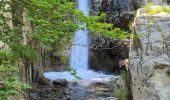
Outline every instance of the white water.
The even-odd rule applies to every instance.
[[[73,45],[71,51],[70,66],[71,64],[72,69],[76,70],[78,76],[84,80],[99,81],[113,80],[113,77],[116,77],[112,75],[107,75],[103,73],[99,72],[95,72],[91,70],[87,69],[89,68],[88,61],[88,48],[89,44],[88,39],[88,30],[86,29],[84,30],[80,30],[76,32],[75,32],[74,36]],[[67,72],[46,72],[48,73],[44,73],[45,77],[50,78],[48,79],[54,80],[59,78],[61,79],[65,79],[70,81],[73,80],[78,80],[73,76],[69,74],[71,73]],[[88,0],[78,0],[78,9],[82,11],[87,17],[89,14]]]
[[[88,70],[88,45],[89,47],[88,43],[89,45],[88,40],[88,31],[86,28],[85,30],[81,30],[77,31],[74,35],[74,39],[72,48],[71,57],[70,63],[71,67],[75,70]],[[89,14],[88,0],[78,0],[78,9],[81,10],[87,17]]]

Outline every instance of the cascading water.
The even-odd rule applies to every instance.
[[[71,57],[70,63],[71,67],[75,70],[88,70],[88,43],[89,45],[88,40],[88,31],[86,28],[85,30],[81,30],[77,31],[74,35],[74,39],[72,48]],[[78,9],[82,11],[86,16],[90,14],[89,13],[88,0],[78,0]]]
[[[87,80],[91,79],[93,81],[109,81],[111,77],[112,78],[116,78],[112,75],[105,75],[104,73],[100,72],[96,72],[88,69],[89,65],[88,64],[88,48],[89,44],[88,39],[88,30],[86,29],[84,30],[80,30],[76,32],[75,32],[74,36],[73,45],[71,51],[70,66],[77,72],[77,76],[85,80]],[[64,72],[50,72],[44,73],[45,77],[50,78],[48,79],[54,80],[59,78],[61,79],[65,79],[69,81],[77,80],[74,76],[70,75],[70,73],[66,71]],[[87,17],[89,14],[89,6],[88,8],[89,1],[87,0],[78,0],[78,9],[81,10]]]

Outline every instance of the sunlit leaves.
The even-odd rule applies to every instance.
[[[30,88],[30,86],[22,83],[18,81],[20,80],[14,77],[7,77],[5,78],[0,78],[0,100],[7,100],[8,95],[9,96],[12,96],[16,94],[17,93],[18,93],[22,90],[26,90]]]

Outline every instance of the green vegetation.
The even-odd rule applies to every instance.
[[[0,76],[1,74],[0,81],[0,100],[6,100],[8,96],[13,95],[17,93],[22,93],[22,90],[28,89],[29,87],[21,82],[19,80],[17,76],[19,76],[19,62],[23,61],[30,63],[36,63],[40,58],[39,51],[40,47],[36,45],[40,44],[46,49],[50,51],[55,51],[55,54],[61,59],[64,64],[65,61],[64,54],[61,52],[67,47],[72,45],[71,42],[73,33],[80,29],[84,29],[83,23],[86,23],[87,27],[91,32],[93,36],[99,34],[106,37],[111,38],[125,38],[129,37],[129,33],[123,31],[118,28],[113,28],[113,24],[102,23],[102,20],[105,16],[105,14],[101,14],[101,16],[84,16],[82,12],[77,10],[75,7],[75,3],[71,2],[67,0],[0,0],[0,40],[8,46],[9,51],[0,49]],[[27,32],[25,36],[24,35],[25,30],[23,30],[23,27],[31,27],[31,31]],[[75,77],[76,75],[75,71],[69,70]],[[24,69],[30,67],[24,63],[25,64]],[[10,16],[4,16],[7,14],[13,14]],[[23,41],[27,41],[24,45]],[[29,26],[24,23],[29,23]],[[12,25],[9,24],[11,21]],[[23,20],[26,19],[26,22]]]
[[[123,70],[121,70],[120,73],[120,78],[123,80],[127,80],[129,76],[128,77],[129,73],[127,71]]]
[[[11,53],[13,52],[1,50],[0,53],[0,77],[1,75],[0,80],[0,100],[7,100],[7,97],[12,95],[16,95],[14,94],[19,93],[25,96],[26,99],[26,96],[24,92],[21,91],[26,90],[30,88],[28,85],[22,83],[22,81],[21,83],[17,77],[18,70],[17,67],[16,67],[12,65],[11,66],[11,61],[13,61],[15,59],[13,54]]]
[[[125,100],[125,98],[127,98],[129,94],[129,90],[127,86],[129,85],[128,82],[129,78],[128,80],[129,75],[128,77],[129,73],[127,71],[123,70],[121,70],[120,73],[120,79],[117,81],[121,83],[117,83],[117,85],[113,87],[115,87],[113,94],[113,96],[117,97],[118,99],[119,100]]]
[[[129,93],[127,89],[121,88],[117,88],[115,92],[114,91],[114,96],[118,98],[118,100],[125,100],[126,96],[127,98],[128,93]]]
[[[82,78],[78,76],[76,70],[72,69],[71,67],[67,67],[67,71],[73,76],[78,79],[80,79]]]
[[[156,14],[160,12],[165,12],[170,13],[170,7],[166,6],[157,6],[152,4],[154,3],[149,2],[151,3],[146,4],[145,8],[145,12],[151,14],[152,15]]]

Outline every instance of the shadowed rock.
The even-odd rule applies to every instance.
[[[54,86],[59,86],[57,85],[62,86],[67,86],[68,84],[67,80],[63,79],[58,79],[53,81]]]

